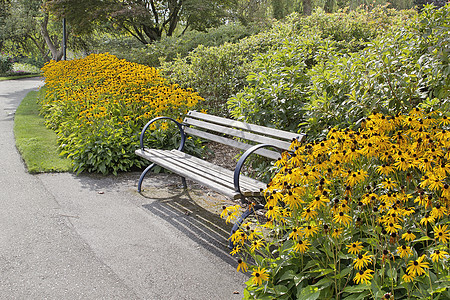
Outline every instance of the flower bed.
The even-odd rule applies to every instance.
[[[144,124],[152,118],[163,115],[179,118],[188,110],[202,100],[198,95],[190,90],[184,90],[175,85],[167,85],[157,69],[121,60],[110,54],[94,54],[81,59],[48,63],[42,68],[47,90],[45,98],[41,100],[42,111],[49,127],[57,132],[63,154],[74,160],[74,169],[79,172],[84,171],[107,173],[111,172],[126,171],[133,167],[142,165],[142,161],[133,154],[138,144],[138,135]],[[154,131],[148,142],[155,145],[176,143],[167,129],[167,124],[162,123],[160,128]]]
[[[389,117],[376,113],[364,120],[359,130],[331,130],[325,140],[305,145],[292,143],[292,151],[277,162],[279,171],[266,190],[266,222],[246,222],[231,237],[235,247],[232,253],[240,256],[238,269],[247,270],[250,259],[254,260],[252,277],[247,284],[246,297],[260,299],[399,299],[449,299],[450,276],[448,267],[450,232],[449,224],[450,200],[449,174],[450,170],[450,118],[444,113],[435,111],[428,113],[415,108],[408,114]],[[227,207],[222,215],[231,221],[237,214],[237,207]]]

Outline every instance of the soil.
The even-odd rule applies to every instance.
[[[241,152],[240,150],[226,145],[214,142],[209,142],[207,146],[208,151],[203,158],[207,161],[219,166],[226,168],[230,170],[234,170]]]

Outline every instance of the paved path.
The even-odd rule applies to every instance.
[[[226,299],[242,299],[244,283],[249,277],[235,271],[236,261],[227,254],[226,241],[227,234],[216,214],[210,213],[217,208],[201,201],[206,197],[205,192],[195,188],[184,191],[178,188],[179,179],[168,175],[155,175],[143,182],[147,188],[142,195],[136,193],[137,173],[130,173],[115,177],[92,175],[75,176],[69,173],[28,175],[14,144],[13,127],[14,110],[26,94],[43,84],[38,78],[10,81],[0,81],[0,299]],[[222,199],[218,198],[216,203],[220,206]]]

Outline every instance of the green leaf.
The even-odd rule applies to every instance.
[[[308,300],[314,300],[318,299],[320,295],[320,290],[316,287],[312,286],[308,286],[298,291],[297,295],[297,299]]]
[[[345,287],[343,291],[349,293],[360,293],[366,290],[370,290],[370,287],[372,287],[368,284],[359,284],[357,285],[349,286]]]

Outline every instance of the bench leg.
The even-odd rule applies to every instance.
[[[138,192],[141,193],[141,190],[142,182],[147,173],[155,166],[154,162],[153,164],[149,165],[142,173],[140,176],[138,183]]]
[[[183,189],[187,189],[187,185],[185,177],[181,177],[183,186]]]
[[[264,205],[258,204],[254,206],[249,208],[244,212],[241,215],[233,226],[230,234],[229,243],[229,248],[232,249],[234,248],[234,245],[232,241],[231,240],[231,236],[237,231],[239,227],[247,217],[256,211],[264,208]]]

